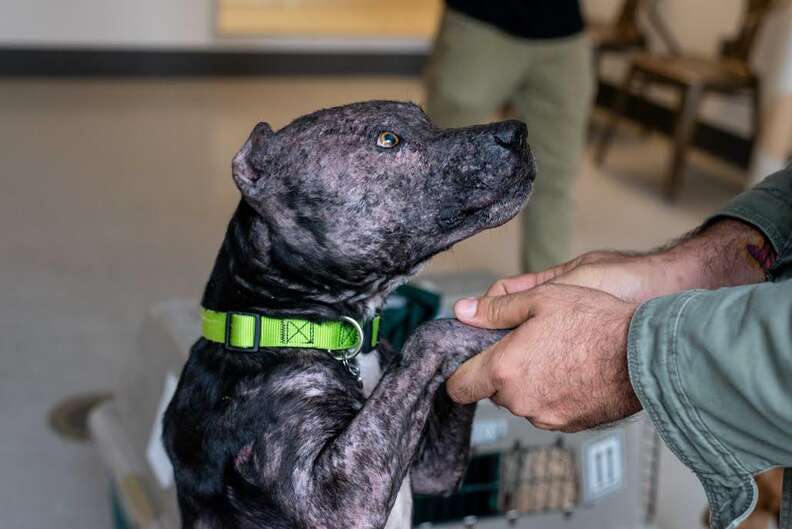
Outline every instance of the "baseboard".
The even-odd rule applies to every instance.
[[[420,76],[426,61],[426,54],[421,52],[397,53],[367,52],[303,52],[295,53],[229,50],[164,50],[90,49],[0,48],[0,78],[41,77],[66,78],[114,77],[144,78],[230,76],[363,75],[391,75]],[[694,140],[694,146],[736,165],[747,169],[752,148],[752,142],[729,131],[701,122],[697,128]],[[632,96],[628,100],[627,117],[648,127],[668,135],[672,134],[674,125],[674,112],[661,105]],[[596,104],[611,109],[618,89],[613,84],[600,83]]]
[[[46,77],[69,78],[102,77],[171,77],[325,75],[414,75],[421,71],[426,58],[425,53],[370,53],[362,52],[298,53],[220,50],[160,50],[92,49],[0,48],[0,77]]]

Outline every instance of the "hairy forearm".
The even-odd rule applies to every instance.
[[[776,257],[773,247],[760,231],[749,225],[740,221],[729,219],[723,219],[694,232],[669,248],[649,256],[656,264],[664,269],[669,283],[675,286],[674,290],[683,290],[696,288],[711,289],[763,282]]]

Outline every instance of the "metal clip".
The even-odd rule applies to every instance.
[[[359,367],[349,362],[358,355],[364,346],[365,334],[360,324],[354,319],[345,315],[342,318],[353,326],[358,335],[358,342],[355,347],[341,351],[327,351],[331,356],[342,364],[347,370],[356,380],[359,386],[362,386],[362,379]]]
[[[355,365],[350,363],[347,359],[342,359],[341,363],[347,370],[356,380],[359,386],[362,386],[362,380],[360,368]]]

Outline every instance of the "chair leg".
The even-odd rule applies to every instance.
[[[764,156],[761,151],[764,143],[769,139],[765,136],[773,134],[762,129],[766,126],[765,119],[765,109],[762,107],[763,101],[761,89],[761,81],[756,78],[750,88],[750,92],[752,108],[752,124],[753,130],[750,155],[748,162],[749,168],[745,173],[746,178],[744,182],[745,189],[748,189],[766,175],[760,174],[759,172],[764,164],[756,159]],[[792,163],[792,152],[788,152],[784,166]],[[768,116],[771,122],[775,119],[774,116]]]
[[[631,66],[616,99],[609,122],[602,134],[596,146],[594,157],[595,164],[599,166],[603,164],[613,138],[620,119],[625,113],[633,81],[637,78],[639,72]]]
[[[601,70],[602,64],[602,55],[601,50],[597,47],[592,48],[592,61],[595,85],[599,83],[600,79]]]
[[[642,112],[649,116],[651,109],[651,105],[649,97],[649,87],[652,85],[648,77],[641,77],[636,88],[636,93],[640,94]],[[639,124],[640,130],[642,137],[647,138],[653,131],[652,126],[646,121],[641,121]]]
[[[673,140],[673,154],[666,181],[665,196],[669,201],[673,201],[677,196],[682,185],[688,148],[695,129],[697,114],[703,91],[701,85],[692,85],[683,92]]]
[[[641,76],[636,92],[641,95],[641,102],[644,112],[649,113],[651,106],[649,95],[649,89],[651,85],[650,78],[647,76]],[[645,138],[649,136],[653,131],[653,127],[645,122],[641,122],[640,124],[642,136]],[[649,48],[648,43],[645,38],[640,48],[641,52],[648,52]]]
[[[762,134],[762,90],[761,81],[756,81],[751,88],[751,103],[753,106],[753,113],[754,141],[758,140],[760,135]]]
[[[761,88],[760,81],[756,80],[751,87],[752,109],[753,139],[755,145],[758,141],[762,133],[762,114],[763,110],[761,104]]]

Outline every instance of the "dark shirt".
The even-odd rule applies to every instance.
[[[578,0],[445,0],[448,7],[496,27],[515,36],[530,39],[548,39],[566,37],[578,34],[584,30],[583,18]]]

